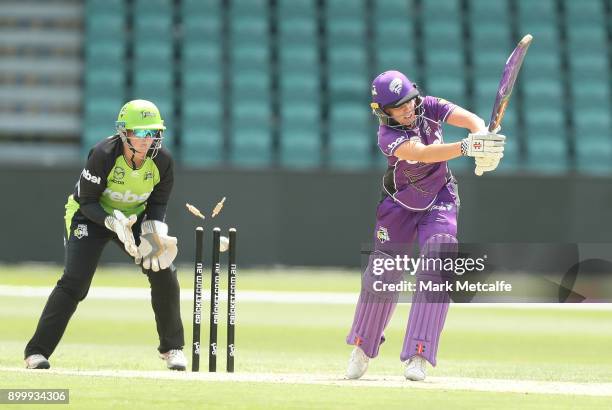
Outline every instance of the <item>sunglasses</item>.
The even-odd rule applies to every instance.
[[[137,138],[160,138],[162,133],[162,131],[161,130],[153,129],[134,129],[136,130],[132,130],[133,136]]]

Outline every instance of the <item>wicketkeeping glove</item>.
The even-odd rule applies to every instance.
[[[110,230],[116,233],[119,239],[124,245],[125,249],[129,255],[136,258],[138,251],[132,231],[132,225],[137,221],[137,215],[131,215],[128,219],[120,210],[114,210],[112,215],[107,216],[104,222],[106,227]]]
[[[156,272],[169,267],[176,257],[178,252],[177,243],[177,238],[168,236],[168,226],[164,222],[153,220],[147,220],[142,223],[141,228],[140,244],[138,247],[138,254],[135,260],[136,264],[142,263],[143,268],[152,270]]]

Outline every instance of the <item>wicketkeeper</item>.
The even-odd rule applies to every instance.
[[[374,286],[375,281],[391,284],[397,283],[399,271],[391,271],[381,274],[373,271],[377,259],[412,253],[412,244],[418,243],[420,254],[428,258],[444,257],[457,252],[457,216],[459,201],[456,181],[448,168],[447,161],[462,156],[474,157],[476,174],[494,170],[503,156],[505,136],[489,131],[480,117],[444,99],[421,95],[417,87],[403,73],[396,71],[386,71],[377,76],[372,83],[372,111],[379,118],[378,146],[388,161],[388,168],[383,180],[383,197],[377,208],[377,218],[374,237],[374,249],[363,277],[362,287],[352,326],[346,340],[348,344],[355,345],[347,370],[347,378],[358,379],[367,371],[369,359],[377,356],[384,339],[383,333],[394,311],[398,298],[398,292],[380,291],[381,285]],[[400,358],[405,364],[405,377],[410,380],[425,380],[427,361],[435,367],[439,340],[449,306],[449,297],[447,292],[421,292],[418,288],[413,297],[407,328]],[[470,130],[468,137],[457,143],[444,143],[442,122]],[[431,281],[435,283],[444,283],[447,272],[427,270],[420,270],[416,272],[416,281]]]
[[[56,348],[79,302],[85,299],[104,247],[110,241],[117,243],[136,263],[142,266],[142,272],[147,275],[151,290],[151,298],[159,339],[158,353],[170,369],[185,370],[187,364],[182,349],[184,345],[184,333],[180,313],[180,292],[176,269],[172,263],[177,254],[177,239],[168,235],[168,227],[164,221],[167,205],[173,185],[173,161],[168,151],[162,148],[164,124],[158,109],[152,102],[134,99],[122,107],[116,123],[117,133],[101,141],[90,150],[85,167],[80,175],[73,193],[66,203],[64,239],[65,247],[65,266],[63,274],[52,291],[41,315],[35,332],[25,349],[26,367],[32,369],[46,369],[50,367],[49,358]]]

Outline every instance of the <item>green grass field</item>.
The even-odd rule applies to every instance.
[[[294,383],[241,382],[83,376],[16,370],[23,367],[22,351],[33,331],[47,297],[21,297],[2,294],[0,298],[0,387],[5,388],[69,388],[73,408],[266,408],[371,408],[382,402],[386,408],[406,408],[412,400],[426,408],[611,408],[612,396],[598,397],[591,396],[417,389],[396,387],[367,386],[367,382],[356,385],[347,381],[341,385],[317,385]],[[612,310],[517,309],[498,307],[475,309],[456,305],[451,307],[438,355],[438,366],[428,371],[428,376],[589,383],[612,383],[612,357],[609,353],[612,342]],[[237,308],[237,344],[236,373],[287,373],[322,374],[341,379],[352,348],[343,342],[351,322],[354,306],[347,304],[311,304],[255,302],[240,302]],[[165,365],[156,355],[157,337],[150,303],[145,300],[109,300],[90,298],[81,303],[51,361],[54,370],[124,370],[161,371]],[[264,271],[240,271],[238,292],[246,290],[357,292],[359,287],[358,272],[292,269]],[[381,348],[381,355],[371,363],[367,377],[402,376],[402,366],[399,357],[410,305],[403,304],[398,307],[386,333],[387,341]],[[0,286],[54,286],[62,267],[26,265],[17,267],[0,265]],[[99,269],[92,287],[147,287],[146,278],[133,267]],[[182,300],[182,312],[186,333],[186,353],[190,359],[192,300]],[[219,330],[219,368],[224,369],[224,317]],[[192,289],[192,275],[188,266],[180,274],[182,289]],[[208,325],[206,321],[202,326],[202,342],[208,340]],[[207,358],[204,354],[201,369],[207,369]]]

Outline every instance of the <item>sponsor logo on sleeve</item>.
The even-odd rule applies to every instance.
[[[402,136],[400,138],[399,136],[396,140],[391,143],[387,145],[387,147],[389,151],[393,151],[397,146],[406,140],[406,137]]]
[[[93,183],[98,184],[102,183],[101,182],[101,177],[92,175],[88,169],[83,169],[81,176],[86,180]]]

